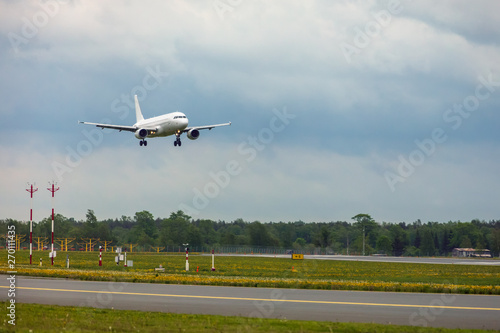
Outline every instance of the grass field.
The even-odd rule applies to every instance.
[[[0,331],[15,332],[144,332],[232,332],[344,332],[397,333],[401,332],[430,333],[493,332],[491,331],[430,328],[374,324],[301,321],[221,316],[195,315],[101,309],[81,307],[68,307],[31,304],[16,304],[16,326],[9,325],[5,320],[1,326]],[[1,302],[0,306],[6,309],[6,302]]]
[[[263,258],[250,255],[244,257],[216,256],[215,272],[211,272],[211,256],[189,255],[190,271],[185,273],[185,256],[160,253],[129,253],[126,258],[133,261],[133,267],[123,267],[123,262],[118,266],[114,262],[115,253],[103,252],[103,267],[98,266],[99,252],[59,252],[52,267],[47,252],[34,252],[33,265],[29,266],[29,251],[17,251],[15,269],[18,275],[61,277],[89,280],[120,281],[184,284],[199,284],[236,286],[325,289],[394,291],[417,292],[443,292],[489,294],[500,294],[500,266],[494,266],[394,263],[343,261],[315,260],[295,260],[279,258]],[[7,253],[4,249],[0,254],[0,273],[10,270],[7,266]],[[154,268],[161,265],[165,268],[165,273],[155,273]],[[66,254],[70,255],[70,269],[66,268]],[[39,257],[43,258],[43,267],[39,266]]]

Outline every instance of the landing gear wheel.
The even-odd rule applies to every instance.
[[[142,140],[139,142],[140,146],[143,146],[143,141]]]
[[[143,144],[145,145],[143,146],[147,146],[147,141],[145,139]]]
[[[181,144],[182,144],[180,139],[180,135],[176,135],[176,140],[174,142],[174,146],[181,146]]]

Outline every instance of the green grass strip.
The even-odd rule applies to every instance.
[[[126,332],[223,332],[342,332],[391,333],[408,332],[430,333],[493,332],[485,330],[471,330],[432,328],[376,324],[324,322],[252,318],[228,316],[196,315],[104,309],[100,309],[84,307],[58,306],[16,303],[16,325],[12,326],[5,319],[2,325],[0,331],[7,332]],[[3,309],[7,308],[7,302],[0,302]]]
[[[20,275],[78,279],[96,281],[142,282],[157,283],[255,287],[378,291],[475,294],[500,295],[500,265],[424,264],[416,263],[313,260],[295,260],[269,257],[263,258],[250,255],[238,257],[226,256],[216,256],[215,265],[217,271],[211,272],[211,256],[190,255],[189,259],[191,271],[185,273],[185,256],[160,253],[129,253],[126,258],[133,261],[133,267],[123,267],[123,263],[116,265],[114,253],[104,252],[102,266],[98,266],[99,252],[59,252],[54,262],[54,266],[50,265],[47,251],[34,251],[34,264],[29,266],[29,251],[17,251],[15,255],[16,261],[14,270],[7,266],[7,254],[5,250],[0,252],[0,274],[15,270]],[[165,269],[165,273],[155,273],[155,269],[161,265]],[[66,269],[65,260],[68,254],[70,259],[70,269]],[[43,258],[43,267],[38,266],[39,258]]]

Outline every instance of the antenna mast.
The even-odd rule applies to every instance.
[[[53,266],[55,253],[54,252],[54,196],[55,192],[59,190],[59,187],[56,188],[55,186],[57,183],[53,181],[49,183],[50,188],[46,188],[52,193],[52,220],[51,231],[52,229],[51,236],[51,251],[49,255],[51,259],[51,266],[52,264]]]
[[[30,194],[30,266],[32,263],[32,220],[33,216],[32,212],[33,208],[33,195],[38,189],[39,188],[34,188],[34,184],[29,184],[28,182],[28,189],[26,189]]]

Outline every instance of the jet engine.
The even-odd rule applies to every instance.
[[[141,140],[147,137],[148,133],[148,130],[144,129],[139,129],[135,131],[135,136],[137,139],[141,139]]]
[[[192,129],[187,132],[187,137],[192,140],[196,140],[199,136],[200,135],[199,130],[195,129]]]

